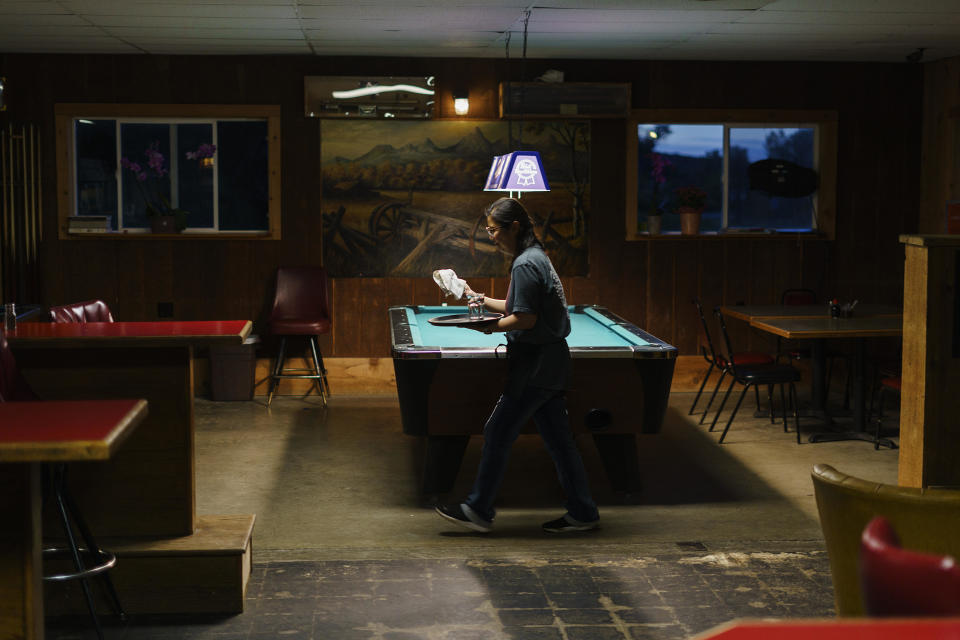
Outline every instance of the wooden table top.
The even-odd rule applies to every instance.
[[[749,322],[756,318],[822,317],[829,318],[829,306],[825,304],[818,304],[814,305],[727,305],[720,308],[725,315]],[[854,310],[854,318],[861,317],[884,316],[901,316],[903,311],[891,305],[871,304],[858,304]]]
[[[92,346],[151,346],[205,344],[242,344],[253,328],[249,320],[230,320],[224,321],[115,322],[71,323],[22,323],[6,336],[11,346],[49,347]]]
[[[904,619],[882,618],[850,619],[824,620],[734,621],[696,636],[697,640],[806,640],[813,638],[820,640],[901,640],[906,638],[920,640],[960,640],[960,618],[944,618],[930,619],[916,618]]]
[[[0,402],[0,462],[41,462],[107,460],[120,444],[147,415],[147,401],[142,399],[114,399],[110,400]]]
[[[854,317],[846,319],[835,319],[827,317],[796,317],[780,318],[776,317],[754,318],[749,323],[753,327],[789,339],[846,338],[889,337],[902,335],[902,316],[884,316]]]

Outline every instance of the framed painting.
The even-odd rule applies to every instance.
[[[581,121],[540,121],[517,124],[503,121],[364,121],[324,120],[321,125],[321,155],[324,264],[332,277],[429,277],[435,269],[452,268],[461,276],[506,276],[510,258],[498,251],[486,233],[482,213],[487,205],[506,193],[482,191],[494,158],[521,147],[540,151],[551,192],[523,194],[521,201],[533,218],[537,232],[560,275],[585,275],[588,263],[586,232],[589,197],[589,124]]]

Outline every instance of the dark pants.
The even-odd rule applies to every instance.
[[[532,417],[555,464],[561,485],[567,496],[566,507],[570,517],[580,522],[592,522],[599,518],[598,510],[591,496],[585,468],[573,438],[566,409],[564,392],[527,386],[517,397],[502,394],[484,428],[484,442],[480,464],[473,488],[465,503],[482,518],[492,521],[495,515],[494,502],[503,478],[511,447],[522,428]]]

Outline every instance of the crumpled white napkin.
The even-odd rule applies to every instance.
[[[451,269],[441,269],[433,271],[433,278],[446,296],[454,296],[457,300],[462,298],[467,284],[465,280],[458,278],[457,274]]]

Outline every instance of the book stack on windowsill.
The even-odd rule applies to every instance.
[[[85,215],[83,216],[71,216],[68,220],[68,232],[72,234],[95,233],[107,233],[110,229],[110,219],[108,216],[92,215]]]

